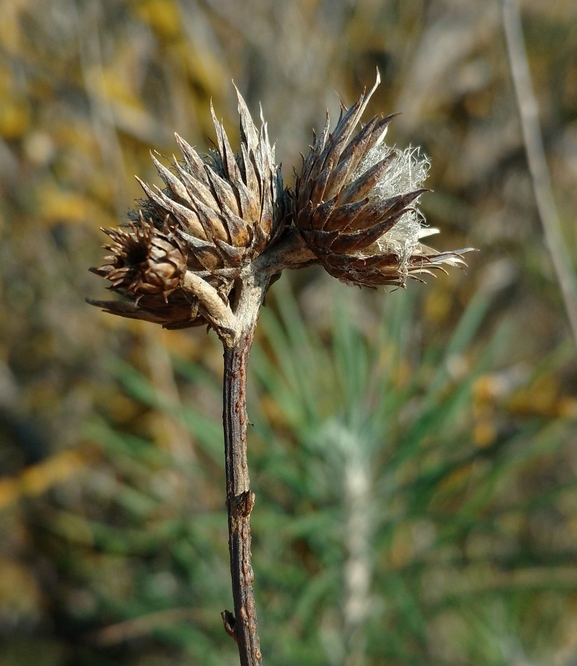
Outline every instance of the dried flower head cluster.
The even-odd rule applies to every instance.
[[[109,263],[92,271],[112,282],[111,289],[124,297],[125,301],[90,301],[114,314],[160,323],[167,328],[181,328],[211,323],[200,299],[189,290],[183,290],[181,280],[188,271],[205,280],[226,305],[236,279],[247,265],[260,255],[279,230],[282,219],[283,186],[280,170],[275,164],[274,147],[270,146],[265,123],[258,131],[242,97],[238,94],[241,136],[240,151],[235,155],[222,125],[211,110],[217,137],[217,150],[203,158],[177,134],[176,139],[182,154],[182,162],[174,158],[172,171],[164,166],[152,155],[153,161],[165,185],[164,189],[152,188],[138,179],[147,198],[139,202],[141,210],[129,212],[132,222],[126,230],[105,231],[114,242],[105,246],[112,254],[105,258]]]
[[[404,286],[407,278],[442,270],[442,264],[465,265],[460,255],[452,252],[440,253],[421,244],[419,239],[438,230],[422,227],[422,216],[416,207],[420,195],[428,190],[420,186],[428,175],[429,162],[415,149],[409,148],[399,153],[383,143],[389,124],[396,114],[382,118],[374,117],[353,136],[367,103],[379,82],[367,96],[363,94],[353,106],[343,111],[335,129],[331,134],[328,115],[321,137],[315,137],[308,156],[304,159],[301,175],[297,176],[295,198],[295,224],[307,244],[328,272],[344,282],[361,286],[395,285]]]
[[[226,309],[232,317],[237,285],[256,271],[266,274],[264,292],[273,275],[284,269],[319,263],[336,278],[358,286],[405,285],[407,279],[444,270],[443,265],[464,266],[462,254],[470,248],[454,252],[439,252],[421,244],[420,239],[438,230],[425,228],[417,205],[430,164],[413,147],[398,153],[383,142],[393,116],[374,117],[357,131],[363,112],[379,81],[378,77],[374,88],[348,109],[343,106],[340,119],[331,134],[328,114],[323,132],[313,142],[295,182],[294,191],[284,189],[264,121],[258,130],[237,90],[241,132],[239,149],[235,155],[222,125],[213,114],[218,149],[204,158],[177,135],[182,161],[175,158],[171,170],[152,157],[165,188],[152,188],[140,181],[147,198],[130,215],[132,222],[127,228],[105,232],[110,236],[108,263],[93,271],[111,281],[110,289],[124,297],[124,301],[90,301],[115,314],[159,323],[168,328],[181,328],[207,323],[219,330],[219,313]]]

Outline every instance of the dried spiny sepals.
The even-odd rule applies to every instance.
[[[421,186],[428,173],[428,161],[412,148],[398,153],[383,142],[390,122],[396,114],[381,118],[374,117],[353,135],[370,98],[380,81],[378,76],[375,85],[368,94],[362,94],[355,104],[347,109],[343,107],[336,127],[331,134],[328,115],[321,137],[315,136],[308,156],[304,159],[301,173],[296,179],[293,214],[297,230],[328,272],[342,281],[361,286],[395,285],[404,286],[408,277],[418,279],[419,274],[434,275],[435,270],[444,271],[443,264],[463,267],[465,263],[461,255],[471,249],[441,253],[420,243],[420,238],[437,231],[422,226],[423,217],[417,208],[418,199],[426,189]]]
[[[237,90],[241,135],[240,149],[235,156],[223,127],[211,108],[217,139],[217,150],[203,158],[186,142],[176,134],[176,139],[183,157],[181,162],[174,158],[173,169],[168,169],[152,156],[155,165],[166,186],[164,190],[152,188],[139,180],[147,198],[140,204],[156,222],[167,218],[175,233],[190,246],[189,269],[230,282],[238,275],[243,267],[261,253],[277,231],[281,222],[282,177],[274,161],[274,148],[270,146],[265,122],[258,131],[244,102]]]
[[[275,164],[274,148],[270,144],[265,122],[257,129],[243,99],[237,91],[241,141],[239,150],[234,154],[224,128],[211,109],[217,139],[215,152],[202,157],[182,138],[175,134],[182,156],[180,161],[175,157],[170,170],[152,154],[152,159],[165,185],[165,189],[150,186],[138,179],[147,198],[139,201],[140,209],[128,213],[133,223],[129,228],[106,231],[113,242],[105,248],[112,252],[108,264],[94,271],[112,282],[112,288],[130,302],[92,302],[117,315],[159,322],[167,328],[180,328],[212,322],[192,293],[183,291],[181,281],[186,271],[190,271],[210,284],[226,303],[236,279],[244,268],[258,256],[280,231],[285,212],[282,203],[285,197],[280,170]]]

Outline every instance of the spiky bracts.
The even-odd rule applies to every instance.
[[[223,127],[211,108],[217,139],[217,149],[209,155],[201,157],[185,140],[175,134],[183,160],[174,159],[171,170],[163,166],[153,154],[153,161],[165,185],[165,189],[150,186],[138,179],[146,195],[138,210],[129,212],[132,222],[127,229],[105,231],[114,242],[104,247],[112,253],[107,259],[110,263],[92,271],[111,281],[110,289],[125,297],[129,302],[91,301],[114,314],[157,322],[168,328],[179,328],[211,323],[195,295],[183,292],[180,282],[187,269],[213,286],[226,304],[235,281],[244,267],[260,255],[279,230],[283,217],[283,189],[280,169],[275,165],[274,148],[270,144],[265,123],[257,130],[243,99],[237,90],[241,140],[240,148],[235,156]]]
[[[347,109],[343,107],[339,121],[331,134],[329,116],[320,137],[314,136],[311,148],[296,179],[294,202],[294,219],[297,230],[328,272],[344,282],[362,286],[395,285],[404,287],[407,277],[417,278],[419,274],[433,274],[434,269],[444,271],[442,264],[464,267],[465,263],[460,255],[468,250],[440,253],[419,243],[419,239],[437,231],[421,226],[422,217],[417,208],[419,197],[428,190],[421,186],[427,175],[429,162],[419,154],[418,149],[408,149],[399,153],[383,143],[389,124],[396,114],[383,117],[374,117],[353,135],[370,98],[380,81],[379,77],[369,94],[362,94],[354,105]]]
[[[430,163],[414,148],[397,152],[383,141],[393,116],[374,117],[356,131],[363,113],[380,80],[378,76],[374,88],[349,108],[342,107],[340,119],[331,134],[328,115],[322,134],[315,138],[295,182],[294,192],[284,189],[264,120],[258,130],[241,95],[237,91],[240,120],[240,147],[235,155],[223,127],[211,109],[217,139],[215,151],[203,157],[176,134],[182,157],[167,168],[153,154],[152,159],[165,186],[163,190],[140,182],[146,196],[129,215],[132,221],[127,228],[105,232],[110,236],[108,263],[93,271],[110,281],[110,289],[124,297],[124,301],[90,301],[113,314],[160,323],[169,329],[208,324],[222,334],[235,328],[234,301],[238,294],[234,287],[256,271],[267,273],[259,279],[264,288],[284,269],[319,263],[336,278],[357,286],[405,285],[407,279],[444,270],[445,265],[462,267],[464,249],[453,252],[439,252],[419,242],[438,230],[425,227],[418,205]]]

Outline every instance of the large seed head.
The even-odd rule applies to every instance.
[[[417,149],[411,148],[399,152],[385,144],[384,140],[392,115],[382,118],[374,117],[353,135],[370,98],[379,82],[379,78],[368,95],[363,94],[351,108],[342,108],[341,116],[333,132],[329,132],[330,122],[328,118],[320,138],[315,137],[310,151],[296,180],[293,215],[298,232],[329,273],[345,282],[361,286],[376,286],[386,284],[404,286],[408,277],[418,279],[419,274],[434,274],[433,270],[443,270],[442,264],[462,266],[464,262],[459,252],[440,253],[421,244],[419,239],[435,231],[423,226],[424,218],[418,208],[419,197],[428,190],[422,187],[428,172],[429,162]]]

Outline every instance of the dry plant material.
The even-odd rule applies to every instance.
[[[340,281],[359,286],[405,286],[409,278],[419,280],[449,266],[465,267],[462,255],[472,248],[443,253],[421,244],[420,239],[438,231],[426,227],[418,206],[429,164],[416,148],[397,153],[383,142],[393,116],[375,117],[357,130],[363,113],[380,80],[378,76],[374,88],[349,108],[342,107],[340,119],[331,134],[329,117],[320,136],[315,138],[292,190],[284,187],[264,121],[257,129],[241,95],[237,91],[241,141],[239,150],[234,154],[223,127],[212,111],[218,146],[210,155],[201,156],[179,136],[175,136],[183,158],[175,158],[171,170],[152,157],[166,188],[153,188],[140,181],[146,197],[130,215],[131,223],[125,228],[105,231],[112,241],[105,247],[110,253],[103,266],[91,270],[110,281],[109,289],[124,297],[122,301],[88,301],[112,314],[159,323],[172,329],[205,325],[214,330],[224,345],[223,415],[230,560],[235,613],[222,612],[225,630],[237,641],[241,666],[255,666],[262,663],[254,597],[251,558],[250,515],[256,498],[250,488],[246,440],[246,384],[247,364],[260,307],[271,282],[284,270],[319,264]]]
[[[502,16],[507,48],[508,58],[519,115],[524,145],[533,189],[538,212],[543,228],[546,245],[549,252],[560,288],[572,333],[574,342],[577,348],[577,278],[563,236],[560,219],[556,208],[540,125],[538,105],[533,86],[524,39],[518,0],[501,0]]]

